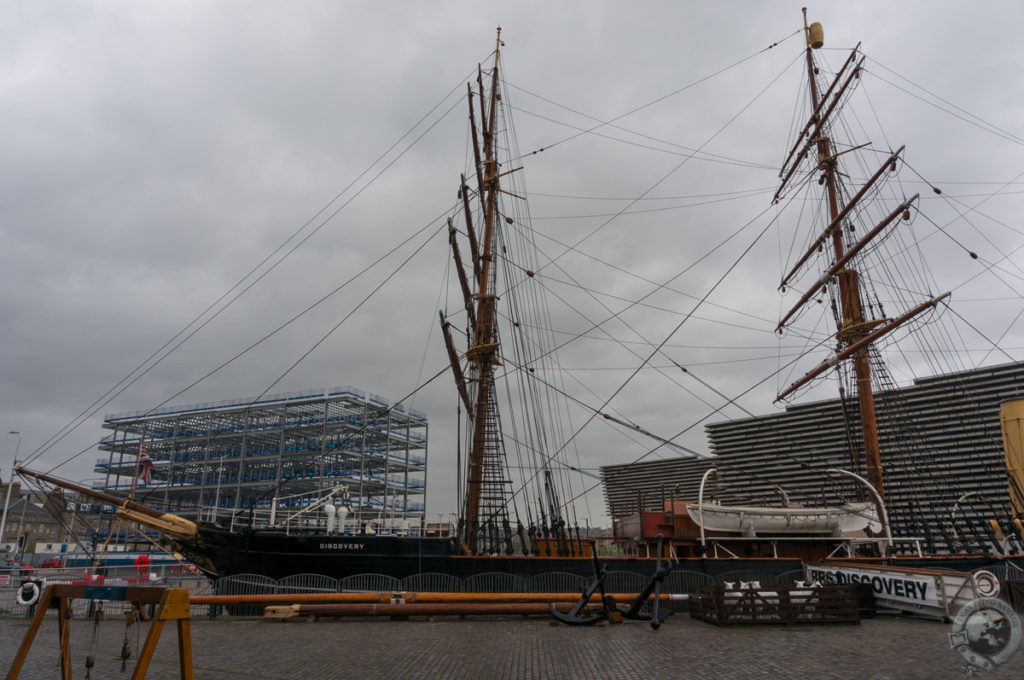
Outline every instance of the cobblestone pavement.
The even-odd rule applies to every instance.
[[[634,622],[598,627],[567,627],[542,618],[448,618],[395,621],[376,619],[304,621],[198,620],[192,622],[195,678],[281,678],[294,679],[357,678],[364,680],[399,678],[489,679],[494,678],[605,678],[650,680],[654,678],[708,678],[719,680],[792,678],[822,680],[935,680],[966,677],[964,662],[948,644],[950,625],[928,620],[887,617],[865,620],[859,625],[788,627],[717,627],[676,614],[655,632],[646,623]],[[28,679],[59,677],[56,619],[48,618],[39,634],[20,677]],[[112,618],[101,626],[92,679],[121,678],[119,654],[125,633],[123,621]],[[178,678],[176,632],[172,622],[166,628],[147,677],[156,680]],[[29,624],[25,619],[0,619],[0,672],[6,673]],[[91,621],[72,620],[71,635],[74,677],[81,678],[93,628]],[[1024,679],[1024,650],[995,671],[975,676],[991,680]]]

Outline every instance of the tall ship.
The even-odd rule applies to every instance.
[[[558,260],[544,257],[529,226],[521,155],[516,146],[501,57],[503,45],[499,28],[494,52],[467,88],[471,169],[457,181],[457,200],[446,221],[458,308],[440,311],[440,330],[459,407],[458,519],[444,531],[384,534],[345,524],[344,494],[328,493],[302,508],[318,522],[291,525],[278,514],[229,524],[190,519],[23,468],[19,473],[117,506],[117,516],[161,533],[168,547],[214,577],[253,572],[275,578],[308,572],[340,578],[369,572],[397,577],[436,572],[462,577],[494,572],[525,576],[558,572],[591,575],[594,545],[573,506],[578,494],[563,478],[577,469],[575,439],[591,420],[604,421],[684,456],[688,451],[608,408],[614,394],[598,406],[587,406],[583,424],[567,416],[568,388],[561,377],[541,274]],[[781,209],[811,214],[815,224],[779,288],[800,290],[799,298],[778,322],[777,331],[794,330],[810,309],[828,309],[833,329],[827,342],[807,348],[831,353],[777,394],[781,401],[826,375],[839,375],[845,398],[854,404],[856,460],[828,471],[842,482],[827,501],[813,506],[792,502],[782,493],[776,505],[736,505],[719,502],[713,492],[718,470],[708,469],[696,498],[669,498],[658,508],[638,506],[634,515],[616,521],[615,550],[601,556],[613,570],[652,574],[662,546],[675,569],[715,575],[747,567],[779,574],[834,556],[865,562],[967,570],[1004,564],[1024,566],[1020,463],[1007,463],[1015,505],[993,509],[984,522],[1000,549],[979,552],[964,548],[927,556],[892,534],[886,510],[885,457],[879,442],[874,393],[890,384],[876,346],[884,340],[927,329],[925,320],[949,302],[948,293],[931,294],[903,309],[877,295],[869,280],[881,276],[869,254],[918,212],[918,195],[883,205],[893,191],[881,189],[903,165],[904,149],[866,154],[872,166],[846,164],[869,144],[839,139],[841,112],[860,76],[863,60],[858,45],[830,79],[817,54],[824,41],[821,25],[808,23],[804,22],[807,118],[794,129],[773,201]],[[1007,416],[1008,452],[1020,446],[1012,431],[1022,419],[1012,413]],[[642,364],[648,364],[661,347],[655,343]]]

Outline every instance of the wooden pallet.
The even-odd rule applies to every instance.
[[[798,587],[794,585],[765,586],[759,589],[741,588],[727,590],[723,584],[698,587],[691,596],[689,606],[691,617],[718,625],[751,624],[805,624],[860,623],[860,617],[854,585],[824,585],[817,587]]]

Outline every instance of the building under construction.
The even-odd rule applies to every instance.
[[[992,537],[978,533],[979,522],[965,522],[970,517],[993,517],[1004,527],[1011,527],[1011,518],[1005,515],[1010,493],[1000,420],[1000,402],[1024,397],[1024,363],[1013,363],[917,380],[912,386],[877,393],[876,401],[888,513],[894,534],[921,538],[921,545],[931,551],[985,546]],[[809,506],[827,504],[826,496],[852,498],[864,492],[863,488],[825,470],[840,468],[864,475],[861,440],[847,434],[860,432],[857,402],[838,399],[790,406],[782,413],[715,423],[706,426],[712,457],[703,459],[673,459],[601,467],[609,514],[614,518],[624,517],[642,507],[646,510],[661,509],[669,499],[697,501],[701,479],[707,470],[715,467],[718,479],[707,490],[727,505],[779,505],[784,498]]]
[[[424,517],[428,424],[424,414],[349,386],[164,408],[105,416],[103,427],[112,431],[98,446],[105,454],[96,461],[95,471],[104,477],[92,486],[123,497],[131,490],[136,501],[186,517],[228,524],[267,525],[287,516],[307,525],[324,521],[324,513],[316,510],[326,497],[343,514],[338,517],[350,531],[419,532]],[[295,513],[309,507],[309,513]]]

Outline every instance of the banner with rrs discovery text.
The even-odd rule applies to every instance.
[[[844,584],[851,583],[869,583],[874,591],[876,603],[898,609],[916,611],[931,609],[945,610],[939,602],[935,578],[922,575],[891,573],[845,567],[814,565],[806,565],[806,572],[810,581]]]

